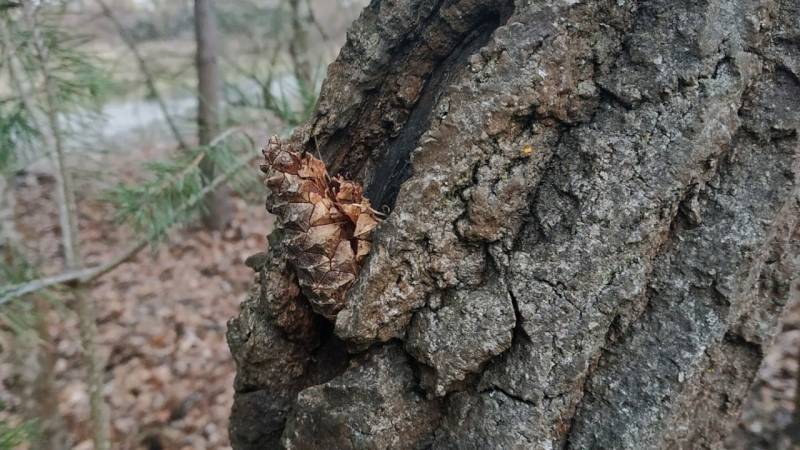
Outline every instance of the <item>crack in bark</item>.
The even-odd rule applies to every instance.
[[[488,41],[492,33],[502,22],[502,18],[493,11],[488,11],[486,16],[462,43],[452,50],[442,62],[435,67],[424,84],[420,97],[412,109],[406,122],[401,129],[400,134],[386,145],[385,156],[374,169],[373,181],[367,185],[366,193],[380,209],[385,207],[392,208],[401,185],[410,175],[411,168],[410,157],[412,150],[416,147],[420,137],[429,127],[435,107],[438,103],[437,95],[442,87],[448,83],[453,73],[462,70],[469,56],[473,54]]]

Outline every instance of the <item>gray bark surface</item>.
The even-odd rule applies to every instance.
[[[292,144],[322,153],[332,170],[362,180],[373,203],[392,210],[375,234],[372,251],[334,324],[317,317],[311,332],[297,333],[286,321],[286,304],[264,285],[285,266],[280,229],[271,236],[269,253],[248,261],[258,274],[253,292],[229,327],[229,343],[237,365],[236,397],[230,424],[234,448],[447,449],[722,448],[797,278],[800,150],[800,4],[797,0],[607,1],[396,0],[371,2],[350,30],[346,46],[328,71],[315,117],[294,135]]]

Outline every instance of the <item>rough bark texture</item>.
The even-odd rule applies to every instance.
[[[329,69],[315,117],[294,135],[293,144],[322,153],[332,172],[363,180],[372,203],[392,210],[374,234],[372,250],[333,325],[318,316],[297,326],[315,338],[298,340],[285,330],[287,300],[271,295],[270,282],[286,267],[281,229],[271,236],[269,255],[251,261],[261,280],[229,327],[229,339],[238,369],[231,433],[235,448],[448,449],[719,448],[740,408],[797,275],[800,150],[800,3],[795,0],[628,1],[375,0],[351,28],[346,46]]]

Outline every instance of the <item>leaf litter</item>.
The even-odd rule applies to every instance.
[[[253,282],[253,272],[242,263],[249,255],[266,248],[266,236],[273,222],[261,206],[249,204],[239,197],[234,199],[235,213],[231,227],[221,234],[194,227],[175,230],[153,251],[145,250],[96,282],[89,291],[98,308],[99,349],[106,364],[104,393],[110,412],[113,449],[230,449],[227,428],[233,396],[234,365],[225,340],[226,321],[238,313],[238,305]],[[92,449],[86,379],[81,365],[77,318],[67,306],[52,309],[48,321],[55,357],[55,379],[59,410],[75,449]],[[44,274],[57,274],[61,267],[60,234],[52,180],[48,174],[30,174],[16,179],[17,223],[27,251]],[[100,263],[135,242],[131,231],[114,223],[112,206],[98,201],[100,184],[79,179],[78,197],[82,253],[87,266]],[[15,396],[15,362],[0,348],[0,399],[8,406],[0,418],[19,421],[21,399]],[[138,155],[120,158],[104,170],[116,177],[136,178],[133,161],[153,156],[144,151]],[[31,380],[35,374],[22,374],[23,379]],[[253,197],[263,199],[265,192],[258,192]]]

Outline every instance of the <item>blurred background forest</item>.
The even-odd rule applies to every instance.
[[[263,208],[264,192],[258,177],[259,148],[269,134],[286,134],[312,112],[325,68],[344,42],[346,29],[366,3],[360,0],[243,0],[220,2],[204,0],[64,0],[15,2],[0,0],[0,380],[0,448],[220,449],[228,447],[227,421],[232,401],[234,368],[225,340],[225,327],[251,283],[252,271],[242,264],[246,257],[264,248],[271,223]]]
[[[243,260],[264,248],[271,222],[263,207],[265,192],[258,177],[259,149],[269,134],[287,134],[312,113],[325,70],[345,41],[347,29],[367,0],[0,0],[0,380],[0,448],[74,449],[228,449],[227,423],[233,396],[234,365],[225,342],[226,319],[234,316],[253,276]],[[800,336],[800,309],[790,307],[778,342],[762,367],[738,432],[763,437],[764,449],[791,435],[776,432],[794,422]]]

